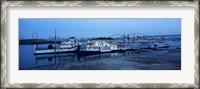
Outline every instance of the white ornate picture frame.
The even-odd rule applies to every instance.
[[[1,88],[192,88],[199,89],[199,1],[2,1],[1,4]],[[87,7],[91,8],[91,6],[98,7],[138,7],[147,6],[152,7],[150,6],[171,7],[194,7],[194,49],[195,47],[194,54],[195,61],[194,68],[194,79],[195,80],[193,84],[189,83],[150,83],[152,82],[146,83],[8,83],[7,79],[9,74],[8,73],[7,59],[8,57],[7,46],[10,44],[7,44],[8,39],[7,36],[8,15],[10,15],[7,13],[8,7],[27,7],[25,6],[42,7],[40,6],[49,7],[71,7],[75,6],[82,7]]]

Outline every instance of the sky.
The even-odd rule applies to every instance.
[[[129,18],[120,18],[112,19],[104,18],[106,19],[100,18],[97,19],[93,18],[64,18],[60,19],[52,18],[21,18],[17,21],[19,21],[19,38],[22,39],[31,39],[33,33],[37,33],[39,38],[43,39],[47,39],[51,37],[54,37],[55,31],[56,28],[56,34],[61,38],[66,38],[72,36],[79,38],[101,37],[109,37],[114,34],[122,34],[129,35],[127,34],[137,33],[145,35],[160,35],[181,34],[181,19],[179,18],[162,18],[158,19],[158,18],[153,19],[149,19],[141,18],[143,19]]]

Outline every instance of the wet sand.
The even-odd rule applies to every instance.
[[[137,54],[131,54],[125,53],[127,54],[117,56],[101,58],[98,57],[94,59],[90,60],[85,60],[84,58],[80,58],[80,60],[76,62],[62,62],[51,65],[31,68],[31,70],[181,70],[181,49],[168,49],[168,50],[145,52]]]

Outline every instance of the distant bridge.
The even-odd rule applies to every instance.
[[[158,35],[146,36],[142,36],[145,37],[181,37],[181,35],[175,34],[171,35]]]
[[[122,38],[125,37],[123,38],[134,37],[148,37],[146,38],[150,37],[148,38],[157,37],[165,37],[163,38],[167,37],[174,38],[179,38],[182,36],[180,34],[176,34],[166,35],[149,35],[138,33],[133,33],[129,34],[126,34],[128,35],[122,34],[114,34],[109,37],[114,37],[118,36],[118,38]]]
[[[173,35],[158,35],[146,36],[143,37],[160,37],[162,36],[165,37],[180,37],[182,35],[175,34]]]
[[[116,37],[114,36],[123,37],[123,34],[113,34],[109,37]]]

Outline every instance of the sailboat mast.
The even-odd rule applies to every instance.
[[[54,46],[55,44],[54,50],[55,48],[55,55],[56,53],[56,28],[55,31],[55,43]]]

